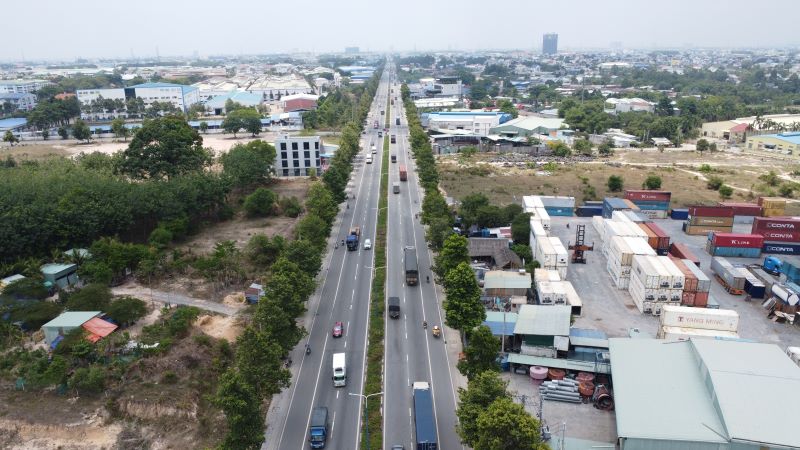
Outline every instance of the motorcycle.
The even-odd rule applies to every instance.
[[[305,350],[306,354],[309,355],[310,355],[311,351],[311,349],[309,345],[306,345]]]

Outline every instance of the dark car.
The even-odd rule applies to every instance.
[[[332,332],[332,336],[335,338],[342,337],[343,333],[343,323],[341,322],[336,322],[333,328]]]

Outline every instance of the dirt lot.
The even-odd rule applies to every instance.
[[[556,163],[556,170],[543,170],[542,164],[527,162],[503,162],[503,158],[493,154],[478,154],[467,160],[456,155],[439,157],[440,184],[449,196],[459,199],[473,192],[482,192],[495,202],[503,204],[520,201],[521,195],[559,195],[574,196],[580,202],[620,194],[609,193],[606,184],[609,175],[623,176],[625,188],[639,189],[648,175],[657,174],[663,179],[662,189],[672,191],[674,207],[700,203],[711,203],[722,200],[718,193],[706,188],[706,176],[718,176],[735,189],[732,201],[751,201],[750,190],[756,195],[775,195],[775,188],[768,186],[757,177],[773,170],[784,179],[790,179],[789,172],[795,168],[787,166],[785,162],[726,152],[706,153],[702,155],[696,152],[678,151],[660,153],[654,149],[643,151],[618,151],[612,158],[572,163]],[[788,210],[788,214],[800,214],[800,205],[795,203]],[[713,171],[704,173],[698,172],[701,164],[708,164]]]
[[[4,146],[0,148],[0,157],[4,159],[9,156],[16,160],[40,160],[58,157],[66,157],[72,155],[67,146],[57,144],[53,145],[26,143],[22,143],[12,147]]]

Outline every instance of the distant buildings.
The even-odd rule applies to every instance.
[[[0,112],[6,113],[12,111],[7,111],[6,104],[10,104],[12,110],[29,111],[35,108],[37,101],[37,96],[31,93],[0,93]]]
[[[345,53],[348,54],[358,54],[360,51],[359,47],[355,46],[356,47],[345,47]]]
[[[145,83],[123,88],[77,90],[77,97],[82,106],[92,105],[94,101],[103,99],[119,100],[126,102],[130,98],[142,99],[144,106],[148,108],[153,102],[170,103],[186,114],[190,106],[200,101],[199,92],[196,87],[169,83]],[[112,111],[106,110],[99,112],[82,112],[81,116],[85,119],[110,119],[127,116],[127,110],[116,109]]]
[[[226,94],[216,96],[206,102],[205,105],[206,110],[214,115],[222,115],[228,112],[225,107],[228,100],[241,104],[243,106],[250,108],[255,108],[262,104],[263,100],[262,95],[247,92],[237,91],[231,91]]]
[[[321,160],[320,155],[323,144],[320,136],[292,136],[285,134],[278,137],[274,143],[277,155],[275,162],[275,173],[279,176],[289,177],[294,176],[308,176],[311,169],[315,170],[317,174],[321,174]]]
[[[787,133],[752,135],[747,137],[745,146],[747,150],[787,155],[796,158],[800,157],[800,132],[785,132]]]
[[[30,79],[32,80],[21,79],[16,80],[0,80],[0,94],[7,93],[33,93],[45,86],[52,84],[52,83],[46,80]]]
[[[423,115],[423,126],[427,126],[431,130],[446,134],[451,133],[479,136],[487,136],[492,128],[511,120],[512,116],[506,113],[498,112],[474,111],[465,111],[461,112],[436,112]]]
[[[259,78],[251,84],[245,89],[249,92],[260,94],[266,101],[277,100],[284,96],[296,94],[312,94],[313,90],[305,79],[294,75],[287,76],[267,76]]]
[[[419,83],[409,84],[409,92],[412,99],[450,97],[454,97],[460,100],[464,95],[464,87],[461,79],[457,77],[440,77],[436,78],[431,77],[419,79]]]
[[[629,112],[643,112],[654,113],[655,109],[656,103],[639,98],[609,98],[605,100],[604,110],[606,113],[615,115],[620,113]]]
[[[723,121],[702,123],[701,132],[702,137],[729,141],[732,142],[743,142],[747,139],[748,133],[756,132],[761,130],[765,131],[790,130],[795,129],[800,123],[800,114],[776,114],[772,115],[765,115],[758,118],[754,116],[739,118]]]
[[[319,96],[310,94],[293,94],[282,98],[281,100],[284,112],[307,111],[316,109],[319,98]]]
[[[543,35],[542,53],[548,55],[554,55],[558,53],[558,34],[554,33],[547,33]]]
[[[504,123],[491,129],[490,134],[513,138],[522,138],[530,136],[536,137],[539,135],[549,135],[557,132],[564,124],[564,120],[560,118],[541,117],[533,116],[522,116]]]

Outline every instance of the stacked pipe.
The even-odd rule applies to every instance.
[[[577,381],[569,379],[563,379],[559,380],[545,381],[540,386],[540,394],[544,400],[560,401],[564,402],[579,403],[581,402],[581,395],[579,391],[580,383]]]

